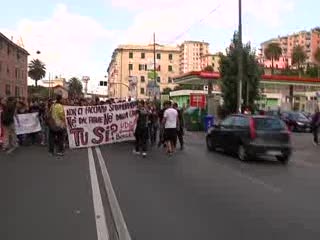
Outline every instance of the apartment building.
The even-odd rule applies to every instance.
[[[111,61],[108,68],[108,97],[124,99],[130,96],[140,99],[144,99],[153,98],[147,90],[147,86],[149,82],[154,80],[153,74],[154,66],[154,44],[148,45],[121,45],[114,50]],[[180,48],[173,46],[165,46],[156,44],[156,67],[157,71],[156,78],[157,85],[160,87],[160,91],[168,87],[172,88],[175,86],[173,82],[173,77],[179,74]],[[132,87],[132,83],[136,83],[134,87]]]
[[[309,31],[303,31],[286,36],[280,36],[276,38],[267,41],[261,44],[261,52],[259,62],[266,67],[271,67],[271,61],[267,59],[264,54],[264,50],[267,48],[270,43],[274,42],[279,43],[282,50],[282,55],[279,60],[274,62],[275,69],[276,68],[282,69],[292,65],[292,56],[293,48],[298,45],[302,46],[307,55],[307,59],[306,63],[314,64],[315,60],[314,56],[317,49],[320,45],[320,28],[315,28]]]
[[[201,57],[200,56],[201,62],[201,69],[203,69],[207,66],[212,66],[214,70],[214,72],[219,72],[220,62],[220,57],[219,53],[215,53],[217,54],[206,54]]]
[[[7,97],[11,96],[20,97],[28,97],[28,91],[27,82],[28,74],[27,72],[28,68],[28,60],[27,60],[29,53],[24,49],[19,46],[10,40],[0,32],[0,97]]]
[[[179,70],[180,74],[186,73],[192,71],[199,71],[203,69],[203,64],[202,64],[204,56],[209,54],[209,43],[197,41],[184,41],[180,46],[180,65]]]

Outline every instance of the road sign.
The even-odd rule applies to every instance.
[[[205,108],[206,106],[206,95],[204,94],[190,94],[190,106],[193,107]]]

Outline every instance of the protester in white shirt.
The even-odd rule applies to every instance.
[[[177,135],[178,113],[176,109],[172,108],[172,103],[170,102],[168,102],[168,108],[165,110],[163,119],[163,123],[165,127],[165,129],[164,136],[167,148],[167,153],[171,155],[174,152],[175,148],[175,144],[177,136]]]

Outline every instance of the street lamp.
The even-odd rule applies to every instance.
[[[242,49],[242,8],[242,2],[243,1],[239,0],[239,17],[238,36],[238,49],[239,53],[238,60],[238,92],[237,105],[238,113],[241,113],[242,95],[242,87],[243,69],[243,65],[242,60],[243,62]]]

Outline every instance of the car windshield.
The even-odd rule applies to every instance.
[[[292,115],[294,120],[299,121],[307,121],[308,120],[306,116],[304,114],[300,113],[293,113]]]
[[[285,129],[285,125],[280,119],[272,118],[255,118],[254,120],[256,128],[256,130],[272,130],[270,131],[279,130],[283,130]]]

